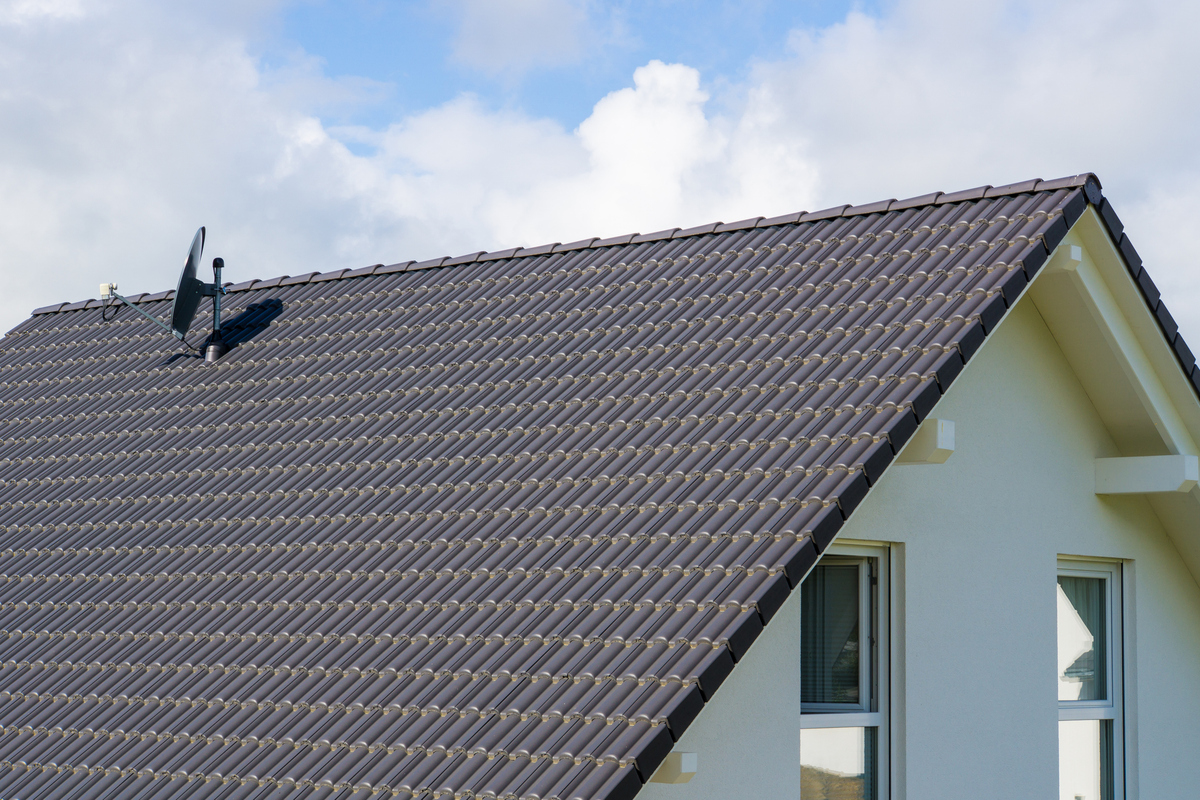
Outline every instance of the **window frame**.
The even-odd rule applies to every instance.
[[[818,564],[860,562],[859,620],[868,619],[871,642],[869,658],[860,658],[860,700],[859,704],[801,703],[799,729],[858,728],[875,728],[875,741],[877,800],[887,800],[893,796],[893,751],[895,739],[891,727],[894,716],[892,705],[892,682],[896,668],[893,644],[895,619],[893,593],[895,560],[888,544],[838,541],[828,547]],[[803,668],[803,657],[797,663],[797,671]]]
[[[1125,685],[1127,628],[1126,601],[1128,594],[1126,583],[1128,570],[1123,562],[1069,557],[1059,555],[1055,580],[1056,594],[1058,590],[1058,577],[1098,578],[1105,582],[1105,700],[1058,700],[1058,721],[1098,720],[1109,723],[1110,729],[1108,738],[1111,750],[1113,800],[1123,800],[1126,796],[1127,752],[1125,714],[1126,689]],[[1055,681],[1057,698],[1059,676],[1056,669]],[[1056,651],[1057,655],[1057,613],[1056,609]]]

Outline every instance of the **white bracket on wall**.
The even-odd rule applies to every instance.
[[[1082,247],[1078,245],[1062,244],[1055,250],[1046,267],[1047,272],[1075,272],[1082,262],[1083,256]]]
[[[680,784],[689,782],[696,773],[698,764],[698,754],[693,752],[670,752],[649,781],[659,783]]]
[[[954,421],[930,418],[925,420],[899,454],[896,463],[909,464],[944,464],[955,450],[955,436]]]
[[[1178,492],[1190,492],[1200,481],[1200,458],[1193,455],[1169,455],[1161,456],[1095,459],[1096,494],[1136,494]]]

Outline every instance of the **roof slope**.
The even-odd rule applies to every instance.
[[[227,298],[235,348],[214,367],[174,353],[171,340],[127,310],[105,323],[95,301],[44,308],[0,341],[0,575],[0,795],[23,797],[325,797],[360,786],[358,797],[630,797],[647,778],[1079,215],[1100,199],[1098,182],[1088,176],[650,235],[242,284]],[[165,314],[170,293],[139,298],[151,314]]]

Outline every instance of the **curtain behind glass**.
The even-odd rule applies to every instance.
[[[860,638],[860,601],[859,566],[854,564],[824,564],[816,566],[802,584],[801,662],[802,703],[860,703],[859,670]]]
[[[1107,699],[1106,657],[1105,582],[1099,578],[1058,576],[1060,596],[1058,624],[1059,678],[1059,699],[1087,701]]]

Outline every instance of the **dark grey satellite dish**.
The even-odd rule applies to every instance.
[[[221,280],[224,259],[218,258],[213,259],[214,283],[205,283],[196,277],[204,247],[206,231],[203,225],[195,234],[178,281],[172,303],[170,327],[140,308],[118,293],[116,284],[101,284],[101,298],[104,303],[103,309],[107,310],[109,298],[114,298],[187,344],[186,336],[199,308],[202,298],[213,297],[213,330],[204,352],[204,360],[209,363],[217,361],[228,349],[221,336],[221,297],[225,292]]]
[[[178,338],[184,339],[195,317],[204,294],[205,284],[195,276],[201,260],[205,238],[205,229],[203,225],[195,234],[178,281],[172,305],[171,327]]]

